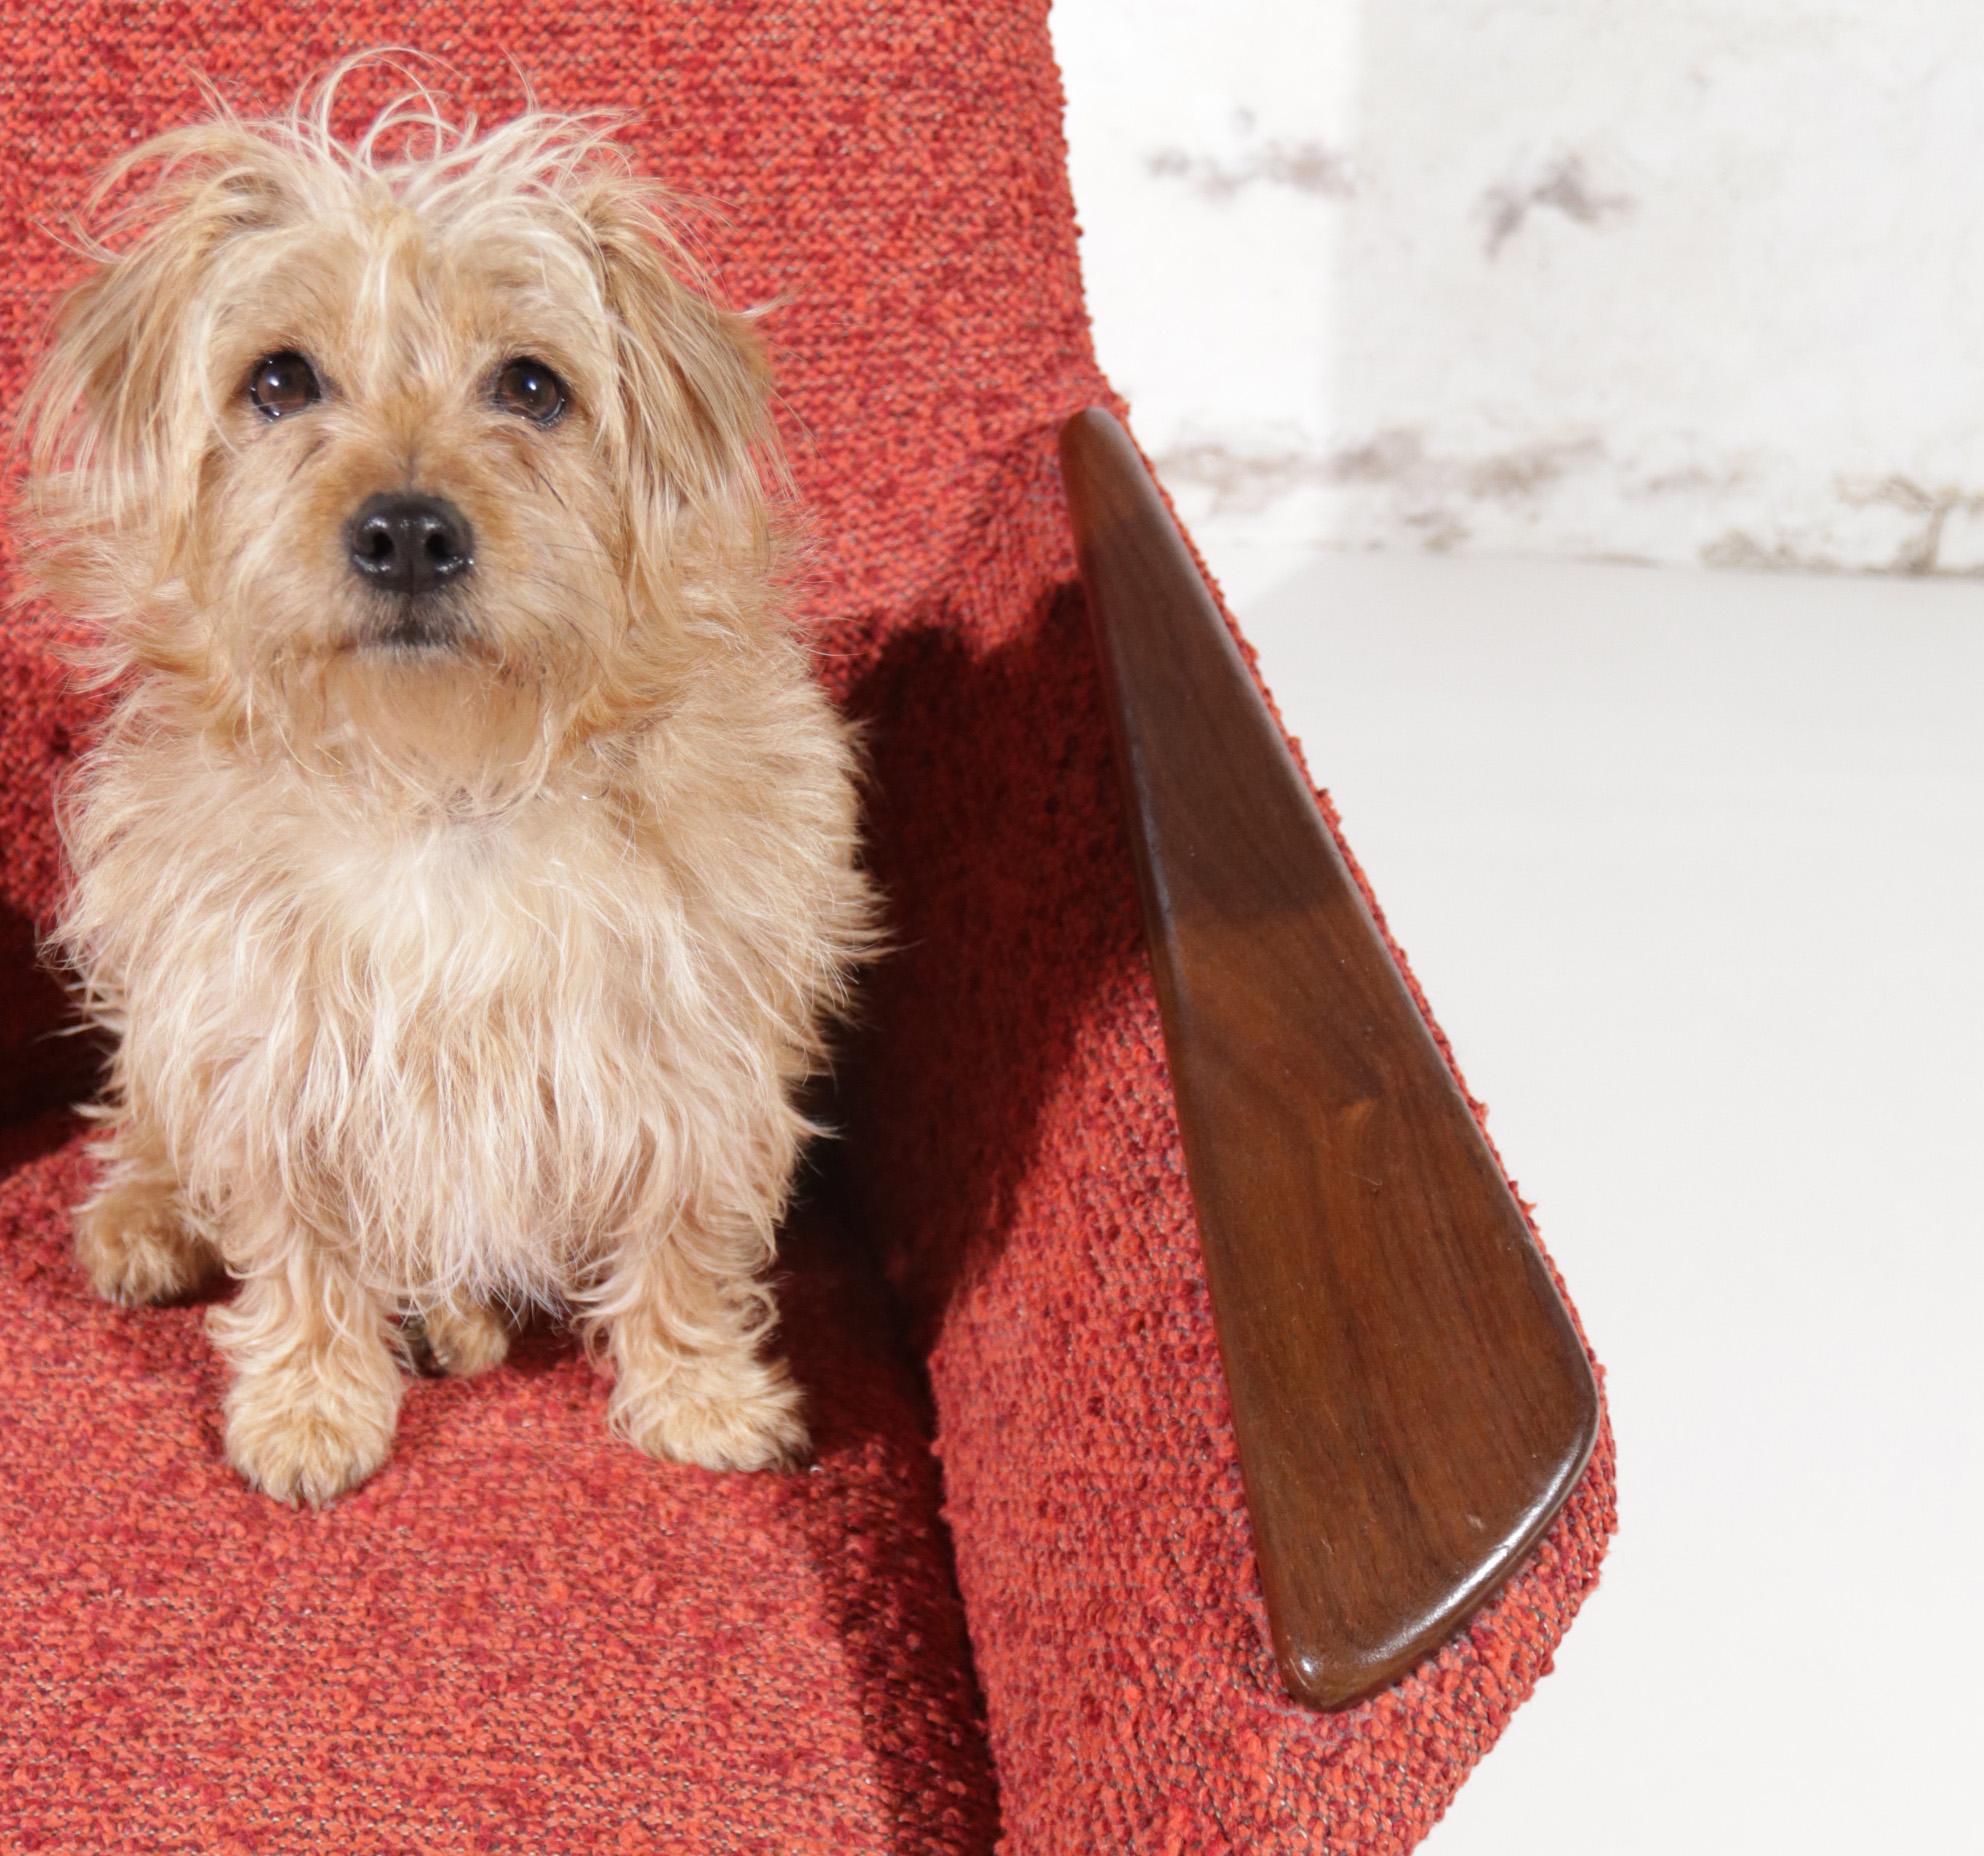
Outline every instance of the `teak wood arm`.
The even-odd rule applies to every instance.
[[[1316,1708],[1340,1708],[1387,1684],[1441,1644],[1519,1565],[1572,1491],[1596,1440],[1600,1401],[1587,1359],[1509,1188],[1149,475],[1121,425],[1100,409],[1078,414],[1061,432],[1063,469],[1115,744],[1147,935],[1274,1645],[1289,1691]]]

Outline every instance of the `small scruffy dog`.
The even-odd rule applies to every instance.
[[[781,1464],[805,1446],[797,1389],[764,1347],[774,1308],[763,1279],[807,1124],[795,1100],[870,934],[849,735],[814,682],[779,592],[765,359],[749,322],[707,298],[652,186],[633,175],[603,123],[531,113],[486,135],[450,128],[423,95],[399,101],[351,146],[331,133],[332,81],[282,120],[247,123],[221,108],[120,161],[98,197],[151,180],[89,248],[96,266],[64,304],[31,399],[33,549],[40,586],[93,628],[118,700],[64,801],[77,882],[58,938],[93,1016],[115,1035],[97,1188],[78,1213],[78,1255],[98,1291],[133,1304],[182,1294],[218,1265],[240,1280],[208,1325],[232,1367],[225,1449],[246,1480],[281,1500],[324,1504],[380,1467],[392,1443],[412,1318],[441,1368],[473,1374],[504,1359],[507,1309],[563,1305],[614,1374],[609,1421],[643,1451],[717,1469]]]

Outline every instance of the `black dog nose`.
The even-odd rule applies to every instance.
[[[472,566],[472,533],[465,517],[450,502],[434,496],[386,493],[372,496],[360,507],[349,526],[349,556],[353,569],[367,582],[391,593],[417,594],[434,590],[462,576]]]

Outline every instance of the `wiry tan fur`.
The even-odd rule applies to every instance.
[[[503,1358],[505,1309],[561,1303],[612,1367],[611,1423],[645,1451],[719,1468],[786,1461],[805,1441],[796,1390],[765,1344],[773,1307],[763,1279],[807,1124],[794,1102],[871,932],[848,735],[812,679],[780,598],[763,359],[751,325],[704,294],[653,188],[630,172],[603,124],[533,113],[483,136],[448,127],[421,95],[393,106],[355,146],[331,135],[332,83],[273,123],[217,114],[128,156],[105,187],[137,195],[91,245],[96,267],[65,304],[30,404],[39,581],[95,629],[117,707],[64,802],[77,883],[59,941],[116,1044],[97,1192],[79,1211],[78,1254],[102,1294],[138,1302],[181,1293],[219,1263],[241,1281],[209,1326],[233,1366],[226,1448],[244,1477],[281,1499],[324,1503],[377,1468],[389,1450],[403,1383],[400,1318],[418,1316],[443,1367],[474,1372]],[[448,497],[478,535],[456,646],[412,655],[383,644],[339,537],[364,498],[399,488]],[[543,430],[491,404],[491,375],[519,354],[549,362],[571,387],[568,416]],[[326,383],[321,403],[269,424],[244,392],[258,356],[304,353]]]

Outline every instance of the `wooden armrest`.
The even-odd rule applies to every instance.
[[[1493,1155],[1387,948],[1231,636],[1126,432],[1106,411],[1089,410],[1062,430],[1063,469],[1117,755],[1142,907],[1274,1645],[1289,1691],[1314,1707],[1340,1708],[1389,1683],[1434,1649],[1496,1591],[1546,1530],[1583,1471],[1598,1432],[1599,1400],[1588,1360]]]

